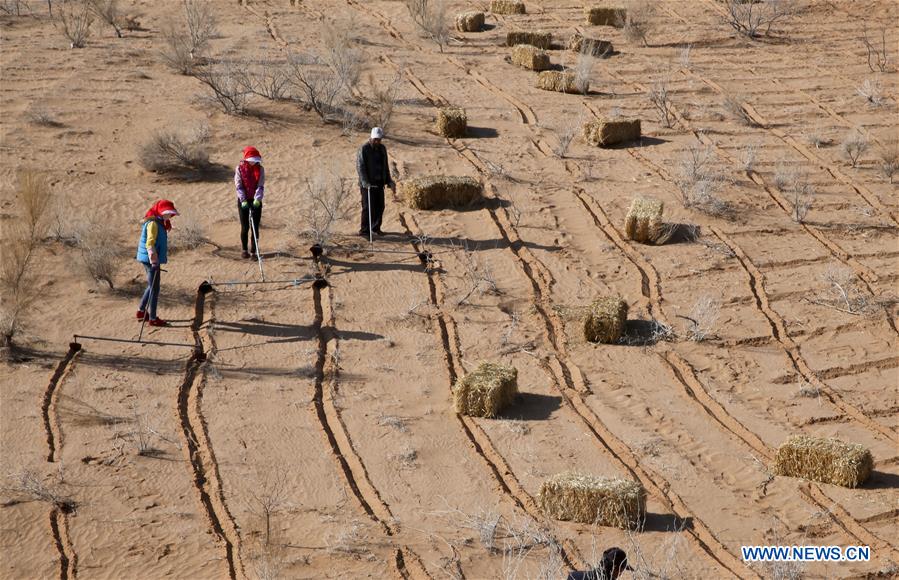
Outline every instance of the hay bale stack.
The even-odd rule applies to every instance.
[[[547,70],[550,66],[550,59],[548,54],[543,50],[531,45],[525,44],[513,46],[511,58],[513,64],[532,70],[538,71]]]
[[[567,47],[571,51],[579,53],[584,53],[596,57],[600,57],[613,52],[613,46],[611,42],[594,38],[586,37],[578,33],[573,33],[569,40]]]
[[[505,15],[514,14],[525,14],[526,10],[525,3],[521,0],[492,0],[490,7],[490,11],[495,14],[501,14]]]
[[[587,25],[621,26],[626,17],[626,9],[619,7],[585,7],[584,10]]]
[[[457,138],[464,137],[467,129],[467,117],[464,109],[458,108],[449,107],[439,109],[436,122],[436,129],[438,133],[446,137],[453,138]]]
[[[455,23],[458,31],[465,32],[478,32],[482,30],[485,22],[485,16],[484,12],[474,11],[457,14]]]
[[[845,443],[837,439],[819,438],[804,436],[794,436],[779,447],[775,457],[774,470],[776,474],[792,477],[798,477],[820,482],[852,488],[858,487],[868,479],[873,469],[873,459],[869,450],[861,445]]]
[[[618,296],[613,297],[603,297],[595,300],[590,306],[584,319],[583,326],[584,336],[587,341],[610,344],[615,343],[620,339],[625,329],[628,310],[628,304]]]
[[[626,217],[625,230],[628,239],[643,243],[655,243],[659,238],[662,232],[662,217],[664,206],[662,201],[652,198],[634,198]]]
[[[536,87],[543,90],[576,94],[585,93],[589,90],[589,83],[579,83],[576,74],[572,72],[548,71],[544,71],[539,73],[536,83]]]
[[[646,491],[639,482],[617,478],[608,478],[572,473],[561,473],[553,476],[542,484],[539,494],[542,509],[555,519],[627,529],[637,528],[641,524],[646,508]]]
[[[465,415],[491,418],[496,416],[501,409],[513,403],[518,393],[517,378],[517,371],[515,367],[486,362],[481,362],[477,369],[457,381],[453,388],[454,408],[457,413]]]
[[[543,49],[550,49],[552,42],[552,33],[540,31],[508,31],[506,38],[506,46],[527,45],[531,45]]]
[[[597,119],[584,124],[584,136],[586,141],[593,145],[603,147],[639,140],[641,135],[641,124],[640,120],[602,119]]]
[[[466,176],[456,176],[435,175],[431,176],[425,176],[404,181],[398,184],[398,191],[409,207],[416,209],[430,209],[444,207],[463,207],[468,206],[481,198],[483,186],[476,180]]]

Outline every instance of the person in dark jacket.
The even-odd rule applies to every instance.
[[[368,237],[370,233],[369,227],[374,234],[383,235],[381,228],[385,205],[384,186],[390,187],[395,192],[395,184],[391,177],[388,156],[386,148],[382,143],[384,132],[380,127],[376,127],[371,130],[370,138],[358,151],[356,162],[362,201],[362,211],[359,235]],[[371,224],[369,224],[369,210],[371,215]],[[369,198],[371,203],[369,208]]]
[[[258,242],[265,185],[265,174],[260,153],[255,147],[249,146],[243,149],[243,159],[234,172],[234,180],[237,196],[239,216],[241,227],[240,236],[243,258],[254,258],[258,250],[249,235],[251,211],[253,221],[255,240]],[[248,253],[248,237],[250,244],[250,250]]]
[[[617,580],[622,572],[626,570],[630,571],[634,570],[628,564],[627,555],[623,550],[617,547],[613,547],[604,551],[599,567],[586,571],[574,571],[569,573],[566,580]]]
[[[146,319],[149,326],[163,327],[168,326],[167,322],[157,317],[157,307],[160,289],[161,265],[167,263],[167,239],[168,233],[171,229],[171,219],[179,214],[172,202],[168,200],[159,200],[148,210],[141,224],[141,236],[137,250],[136,259],[143,265],[147,278],[147,287],[142,296],[137,313],[137,320],[141,322]]]

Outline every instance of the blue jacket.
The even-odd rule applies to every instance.
[[[167,232],[163,224],[163,220],[157,219],[153,220],[148,220],[142,225],[142,231],[140,241],[137,250],[136,258],[139,262],[150,264],[150,259],[146,248],[147,236],[147,227],[154,220],[157,225],[157,235],[155,247],[158,258],[159,264],[163,264],[167,263]]]

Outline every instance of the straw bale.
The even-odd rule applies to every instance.
[[[515,367],[486,362],[481,362],[477,369],[457,381],[453,388],[454,407],[456,412],[461,414],[482,417],[494,417],[505,407],[513,403],[518,393],[517,378],[517,371]]]
[[[479,32],[483,28],[485,21],[485,13],[478,11],[469,11],[457,15],[455,23],[457,30],[464,32]]]
[[[439,109],[436,122],[436,129],[438,133],[446,137],[455,138],[465,137],[467,125],[467,117],[464,109],[458,108],[448,107]]]
[[[644,243],[656,243],[662,232],[662,217],[664,206],[663,202],[654,198],[634,198],[626,217],[625,228],[628,239]]]
[[[567,46],[569,50],[578,53],[583,52],[595,57],[601,57],[613,52],[613,44],[609,41],[584,36],[579,33],[573,33],[570,38]]]
[[[639,140],[641,135],[641,123],[639,119],[635,120],[609,119],[597,119],[584,124],[584,136],[587,142],[593,145],[602,147]]]
[[[774,471],[779,475],[802,478],[852,488],[858,487],[868,479],[873,469],[873,459],[869,450],[862,445],[845,443],[837,439],[819,438],[804,436],[794,436],[779,447],[775,456]]]
[[[506,41],[506,46],[527,45],[531,45],[543,49],[550,49],[552,42],[552,33],[541,31],[528,31],[514,30],[507,32]]]
[[[581,87],[577,80],[576,74],[571,72],[549,71],[544,71],[539,73],[536,83],[536,87],[543,90],[577,94],[587,92],[589,85]]]
[[[444,207],[463,207],[468,206],[481,198],[483,186],[476,180],[467,176],[430,175],[407,180],[398,184],[398,192],[409,207],[417,209],[430,209]]]
[[[624,332],[628,310],[628,305],[624,300],[616,296],[597,298],[590,306],[583,322],[583,330],[585,339],[591,342],[597,342],[610,344],[618,341]]]
[[[585,7],[584,10],[587,25],[620,26],[626,16],[626,9],[619,7]]]
[[[607,478],[575,473],[561,473],[553,476],[542,484],[539,494],[542,510],[552,517],[561,520],[629,529],[640,527],[646,508],[646,491],[639,482],[617,478]]]
[[[490,12],[497,14],[525,14],[526,10],[525,3],[521,0],[492,0],[490,7]]]
[[[547,70],[550,66],[550,59],[548,54],[543,50],[527,44],[521,44],[513,47],[511,58],[513,64],[529,69],[537,71]]]

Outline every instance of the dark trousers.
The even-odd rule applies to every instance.
[[[242,249],[244,252],[248,251],[248,244],[250,221],[250,213],[252,212],[253,223],[256,237],[258,241],[262,210],[261,204],[257,209],[250,201],[248,208],[244,209],[240,207],[239,201],[238,206],[241,228],[240,236]],[[249,240],[251,246],[250,253],[256,253],[257,249],[253,243],[252,237]]]
[[[157,320],[157,309],[160,287],[161,271],[159,267],[152,267],[149,263],[141,262],[145,269],[147,277],[147,287],[144,292],[140,301],[139,310],[146,312],[150,320]]]
[[[371,229],[374,231],[380,231],[382,224],[382,219],[385,206],[385,194],[383,185],[377,186],[373,185],[370,187],[371,209]],[[362,208],[360,233],[368,235],[369,231],[369,225],[368,221],[369,215],[369,208],[368,203],[369,193],[368,188],[361,187]]]

